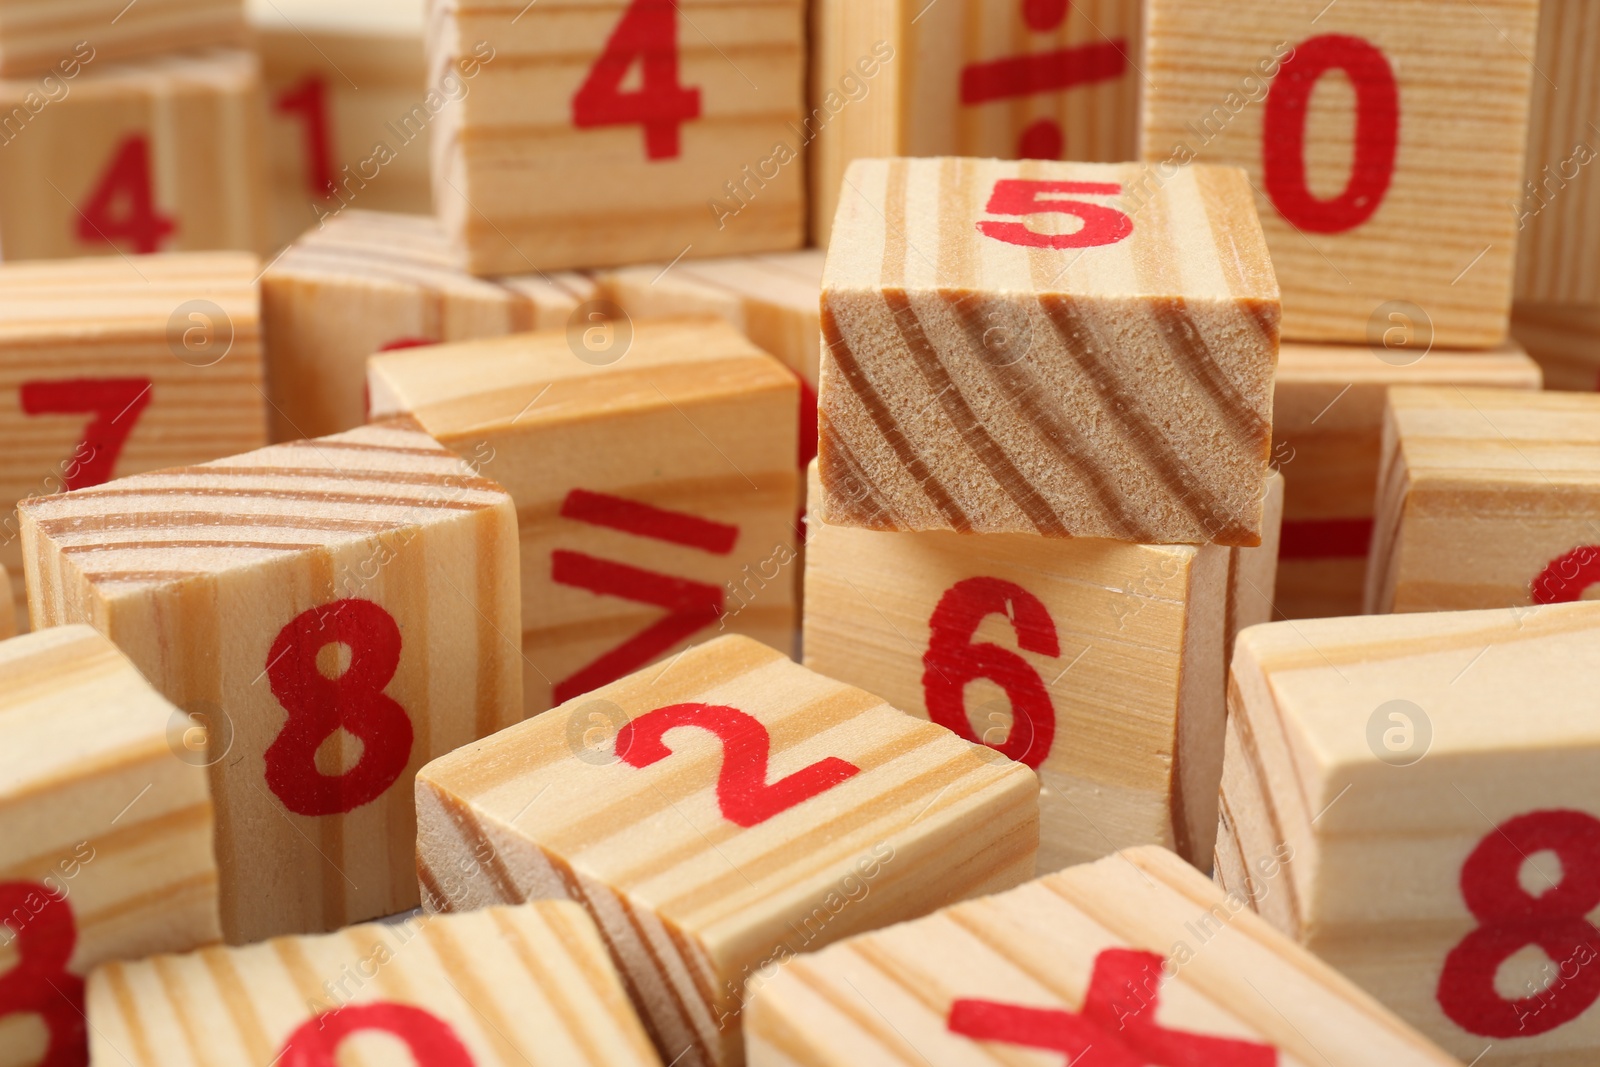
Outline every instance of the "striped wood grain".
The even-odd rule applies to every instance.
[[[151,57],[170,52],[223,45],[243,46],[247,38],[243,0],[143,0],[133,9],[123,0],[6,0],[0,7],[0,77],[29,77],[49,73],[58,62],[71,57],[76,44],[87,40],[92,46],[94,61],[101,63]]]

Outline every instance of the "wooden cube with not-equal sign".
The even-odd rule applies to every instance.
[[[522,715],[516,515],[507,493],[420,431],[373,425],[340,435],[272,447],[213,462],[140,475],[21,504],[22,534],[34,626],[88,621],[112,639],[171,702],[207,721],[225,935],[234,944],[279,934],[329,929],[415,907],[413,774],[432,758],[518,721]]]
[[[124,61],[217,46],[243,46],[248,39],[243,0],[142,0],[136,7],[123,0],[6,0],[0,7],[0,77],[11,78],[63,73],[59,64],[72,57],[78,46],[88,43],[97,62]]]

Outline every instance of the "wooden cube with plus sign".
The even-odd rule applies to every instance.
[[[879,697],[815,673],[747,637],[726,636],[690,649],[664,666],[648,668],[434,762],[418,776],[418,870],[429,911],[457,911],[530,899],[567,898],[581,902],[595,919],[662,1059],[692,1067],[738,1067],[744,1060],[739,1016],[746,982],[771,962],[964,899],[1012,887],[1032,876],[1038,839],[1037,779],[1026,768],[890,706]]]
[[[243,46],[248,40],[243,0],[145,0],[135,6],[124,0],[7,0],[0,4],[0,78],[60,75],[76,50],[88,44],[86,51],[102,62],[148,58],[173,52],[217,46]]]
[[[1456,1062],[1324,964],[1252,915],[1241,893],[1225,894],[1174,854],[1147,846],[1044,877],[1008,892],[955,905],[928,917],[855,937],[816,953],[790,958],[752,978],[745,1025],[750,1067],[880,1067],[911,1062],[967,1067],[997,1063],[1210,1067],[1445,1067]]]
[[[1591,711],[1600,671],[1600,604],[1559,604],[1520,608],[1307,620],[1256,627],[1241,635],[1233,661],[1216,867],[1219,883],[1459,1059],[1490,1066],[1592,1062],[1600,1044],[1600,805],[1592,784],[1600,767],[1600,734]]]
[[[173,704],[209,722],[208,759],[219,813],[216,839],[224,932],[232,944],[288,932],[323,930],[415,907],[413,774],[430,759],[518,721],[522,717],[516,514],[506,492],[421,432],[376,425],[340,435],[281,445],[221,460],[130,477],[20,505],[32,618],[37,628],[86,621],[107,635]]]
[[[217,868],[212,849],[213,813],[203,752],[184,747],[184,734],[201,728],[154,690],[129,660],[102,636],[87,626],[64,626],[0,642],[0,821],[0,953],[8,963],[0,979],[0,1066],[86,1065],[83,981],[102,962],[198,948],[220,939]]]
[[[1518,208],[1532,89],[1538,0],[1342,1],[1320,11],[1271,0],[1153,0],[1147,5],[1140,152],[1150,175],[1163,182],[1191,163],[1240,166],[1248,172],[1283,296],[1283,337],[1295,341],[1367,342],[1383,335],[1393,311],[1406,311],[1441,347],[1490,348],[1506,337],[1517,246]]]
[[[822,293],[823,354],[819,416],[823,522],[868,528],[1111,538],[1142,543],[1259,544],[1271,431],[1271,387],[1278,342],[1278,288],[1243,172],[1221,168],[1188,168],[1161,186],[1141,185],[1139,166],[945,159],[860,160],[851,166],[832,237]]]
[[[370,376],[374,412],[406,415],[505,487],[517,506],[521,540],[522,649],[528,714],[544,711],[721,632],[742,633],[779,648],[792,648],[795,626],[797,391],[796,377],[723,321],[707,318],[622,320],[599,328],[592,345],[571,332],[548,332],[387,353],[372,360]]]

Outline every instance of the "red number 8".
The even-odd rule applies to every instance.
[[[76,944],[77,934],[72,912],[66,900],[36,882],[0,883],[0,923],[9,917],[22,916],[16,928],[18,957],[14,966],[0,977],[0,1019],[15,1015],[36,1015],[42,1019],[49,1033],[48,1049],[37,1067],[78,1067],[87,1062],[87,1044],[83,1002],[84,981],[66,970]],[[36,910],[31,901],[43,898],[44,904]]]
[[[275,1063],[280,1067],[339,1067],[337,1052],[345,1040],[362,1031],[386,1032],[402,1040],[408,1047],[417,1067],[474,1067],[474,1062],[468,1050],[447,1023],[421,1008],[390,1002],[380,1002],[337,1009],[307,1021],[290,1036]]]

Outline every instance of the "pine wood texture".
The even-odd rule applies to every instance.
[[[1544,373],[1544,387],[1553,390],[1588,392],[1600,391],[1600,308],[1518,302],[1513,308],[1512,329],[1514,337],[1540,365]]]
[[[1140,148],[1149,179],[1159,184],[1188,162],[1241,166],[1248,172],[1283,295],[1283,336],[1285,340],[1367,342],[1387,330],[1387,311],[1403,305],[1442,348],[1492,348],[1506,337],[1516,253],[1517,219],[1533,74],[1538,0],[1348,0],[1311,13],[1273,0],[1153,0],[1148,6]]]
[[[78,75],[42,89],[40,80],[0,80],[0,185],[7,193],[0,205],[0,249],[6,261],[110,254],[229,249],[260,251],[264,243],[265,185],[262,175],[259,65],[252,53],[216,49],[119,65],[96,58],[78,64]]]
[[[1432,611],[1500,607],[1590,599],[1600,592],[1600,524],[1600,396],[1496,389],[1391,388],[1385,416],[1372,553],[1368,568],[1364,609],[1369,613]]]
[[[1279,470],[1271,470],[1264,491],[1262,544],[1253,548],[1230,548],[1224,649],[1226,662],[1231,656],[1237,634],[1247,627],[1271,621],[1276,613],[1274,596],[1279,568],[1282,526],[1286,494],[1286,480]]]
[[[0,947],[7,961],[0,1031],[0,1065],[85,1064],[83,977],[104,961],[196,948],[220,939],[217,869],[212,850],[213,810],[201,761],[180,758],[182,734],[194,725],[157,693],[111,643],[87,626],[64,626],[0,643],[0,816],[6,828],[0,842]]]
[[[433,163],[435,208],[476,274],[490,275],[787,250],[804,244],[805,176],[799,127],[805,103],[805,6],[802,0],[606,0],[565,7],[534,6],[518,13],[497,0],[428,0],[426,40],[430,79],[484,48],[493,53],[468,95],[436,116]],[[647,49],[653,54],[642,84],[638,72]]]
[[[350,210],[303,234],[262,276],[262,300],[272,412],[271,436],[278,441],[321,436],[354,428],[367,420],[366,359],[388,348],[566,328],[580,306],[596,298],[597,290],[587,276],[571,272],[500,279],[477,279],[466,273],[436,220],[429,216]]]
[[[1119,162],[1137,157],[1140,4],[1134,0],[1088,0],[1057,4],[1004,0],[942,0],[936,5],[822,0],[815,6],[812,54],[813,107],[801,124],[810,150],[813,242],[826,248],[847,167],[856,159],[892,156],[953,156]]]
[[[247,40],[243,0],[142,0],[131,8],[125,0],[6,0],[0,7],[0,77],[24,77],[54,73],[58,62],[73,55],[76,45],[88,41],[99,62],[127,61],[176,51],[219,46],[243,46]]]
[[[1279,554],[1275,619],[1360,615],[1373,522],[1386,396],[1390,386],[1470,386],[1537,391],[1541,384],[1541,370],[1514,341],[1488,352],[1432,351],[1413,360],[1411,354],[1395,350],[1284,343],[1280,351],[1274,399],[1274,458],[1287,477],[1282,543]]]
[[[545,710],[723,631],[745,634],[778,648],[791,648],[795,629],[795,582],[784,571],[795,564],[798,386],[794,376],[725,323],[709,318],[634,321],[628,342],[614,334],[611,349],[596,354],[567,332],[551,332],[388,353],[371,362],[371,392],[375,414],[404,413],[506,488],[516,503],[521,530],[523,689],[529,715]]]
[[[864,935],[782,964],[753,991],[746,1022],[750,1067],[872,1067],[917,1063],[965,1067],[995,1064],[1183,1064],[1212,1067],[1368,1067],[1373,1064],[1444,1067],[1455,1062],[1339,975],[1250,914],[1241,894],[1226,895],[1169,851],[1146,846],[1034,881],[1006,893],[956,905],[926,918]]]
[[[944,159],[859,160],[852,165],[829,252],[822,297],[823,355],[819,414],[823,521],[865,528],[1106,537],[1138,542],[1259,544],[1271,420],[1271,383],[1277,348],[1277,288],[1244,176],[1236,170],[1192,168],[1136,204],[1138,166]]]
[[[519,620],[515,511],[508,494],[426,436],[403,428],[372,427],[23,503],[22,530],[35,627],[83,621],[106,633],[174,705],[214,720],[208,757],[218,809],[217,853],[222,876],[224,929],[231,944],[283,933],[329,929],[414,906],[412,774],[430,759],[521,719],[521,670],[513,635]]]
[[[234,253],[141,256],[135,262],[115,256],[58,262],[0,264],[0,516],[0,563],[9,569],[19,607],[23,607],[23,558],[15,507],[20,499],[101,483],[113,477],[202,461],[259,447],[266,441],[258,293],[254,282],[259,266],[253,255]]]
[[[1570,1067],[1595,1062],[1600,1030],[1592,977],[1594,862],[1600,831],[1593,781],[1600,742],[1591,708],[1600,666],[1600,605],[1566,604],[1517,609],[1314,620],[1257,627],[1243,634],[1234,658],[1217,862],[1220,883],[1465,1063]]]
[[[523,907],[488,909],[468,915],[412,918],[396,925],[366,924],[319,937],[286,937],[242,948],[222,948],[103,967],[93,974],[87,989],[94,1061],[137,1067],[259,1067],[266,1064],[416,1064],[426,1067],[660,1067],[593,925],[580,907],[566,902],[543,902]]]
[[[19,598],[12,579],[4,565],[0,565],[0,641],[15,636],[26,624],[26,609],[25,594]],[[17,582],[18,587],[22,585],[20,573]]]
[[[1233,552],[1217,546],[1150,546],[1099,539],[1055,539],[1022,534],[891,533],[835,526],[816,520],[813,505],[807,540],[804,663],[814,671],[879,694],[889,703],[1026,764],[1038,774],[1040,786],[1040,871],[1053,871],[1135,845],[1164,844],[1200,864],[1209,863],[1221,753],[1224,688],[1224,642]]]
[[[574,898],[594,917],[664,1063],[738,1065],[744,1061],[738,1014],[745,980],[771,961],[980,894],[1012,887],[1032,876],[1038,839],[1037,781],[1025,768],[895,709],[874,695],[818,675],[748,638],[728,636],[692,648],[664,668],[649,668],[434,762],[418,776],[418,866],[426,909],[457,911],[533,898]]]

